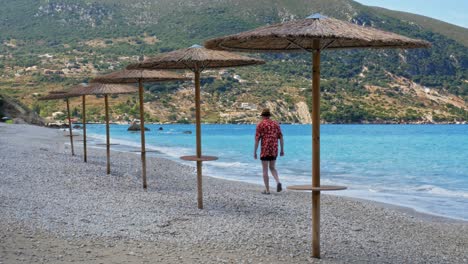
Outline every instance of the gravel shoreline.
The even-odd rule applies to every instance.
[[[260,194],[261,186],[244,183],[204,177],[204,211],[196,208],[196,178],[194,168],[161,158],[148,158],[148,191],[141,188],[139,155],[121,152],[111,152],[111,176],[105,174],[105,151],[98,149],[88,149],[88,163],[82,162],[82,146],[76,142],[76,156],[71,156],[62,131],[26,125],[0,125],[0,263],[199,263],[454,263],[468,263],[468,223],[435,217],[429,218],[372,202],[322,194],[321,226],[322,260],[310,258],[311,223],[310,216],[310,194],[287,191],[266,196]]]

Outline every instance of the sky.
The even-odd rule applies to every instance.
[[[355,1],[368,6],[376,6],[394,10],[407,12],[422,15],[440,20],[463,27],[468,28],[468,0],[355,0]]]

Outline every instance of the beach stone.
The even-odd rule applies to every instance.
[[[147,171],[149,187],[145,192],[141,187],[141,177],[134,167],[141,164],[140,156],[122,152],[112,152],[112,175],[105,175],[106,150],[94,149],[88,163],[82,163],[82,147],[76,146],[76,157],[66,150],[67,142],[60,131],[23,125],[13,125],[12,129],[15,133],[1,134],[0,139],[0,245],[8,250],[23,252],[22,256],[15,256],[5,263],[15,262],[15,258],[25,256],[29,262],[45,258],[44,263],[63,262],[96,262],[112,263],[111,257],[131,258],[130,252],[158,263],[193,263],[315,263],[455,263],[466,262],[466,242],[468,238],[468,225],[464,222],[435,219],[430,220],[367,201],[358,201],[338,196],[321,194],[322,208],[321,239],[322,257],[320,261],[310,258],[311,229],[310,216],[310,193],[284,192],[267,197],[260,195],[261,185],[229,181],[203,176],[204,210],[199,210],[196,205],[196,175],[194,167],[166,159],[149,157]],[[58,255],[66,255],[64,259],[56,261]],[[25,241],[31,245],[19,244],[15,241]],[[45,147],[50,151],[40,151]]]

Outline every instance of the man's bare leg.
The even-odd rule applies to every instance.
[[[275,166],[276,160],[272,160],[270,161],[269,162],[269,166],[271,173],[277,184],[280,183],[277,171]]]
[[[263,175],[264,185],[265,183],[266,192],[269,192],[269,184],[268,169],[268,165],[269,161],[266,161],[262,160]]]

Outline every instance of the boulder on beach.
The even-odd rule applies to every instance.
[[[127,130],[128,131],[140,131],[141,129],[141,128],[140,124],[134,123],[133,122]],[[144,127],[145,131],[150,131],[150,129],[146,127],[145,128]]]

